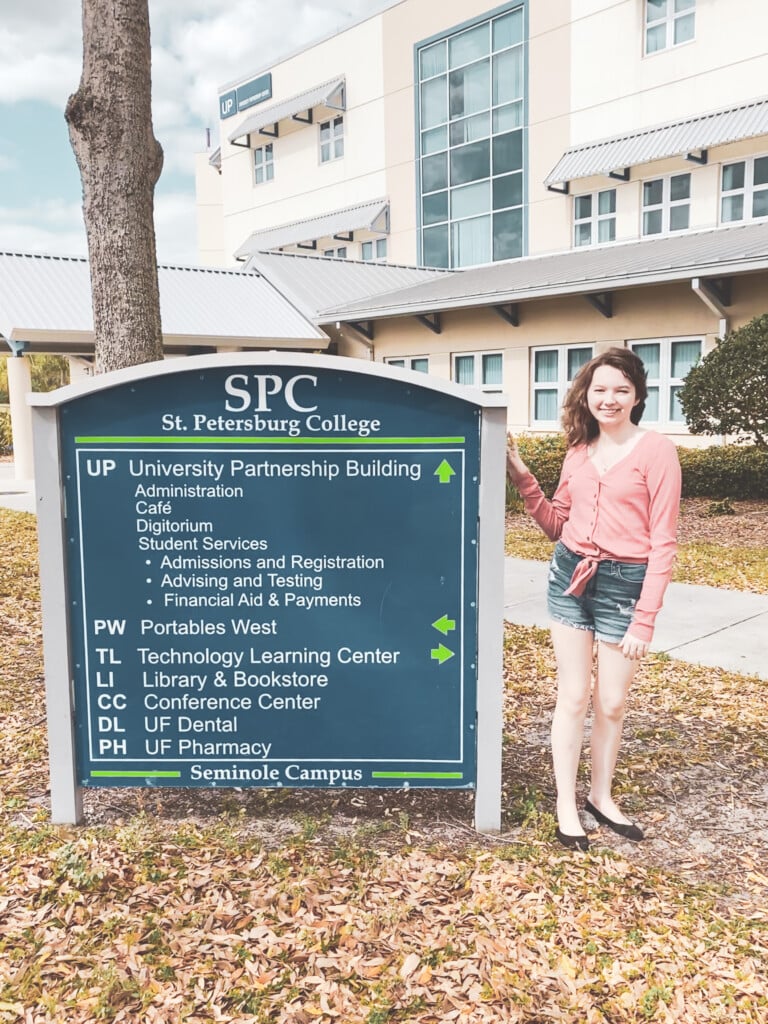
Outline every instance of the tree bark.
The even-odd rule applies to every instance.
[[[153,133],[151,106],[151,60],[148,0],[82,0],[83,30],[83,67],[79,88],[68,100],[65,115],[83,186],[83,206],[90,265],[97,373],[162,358],[162,340],[154,220],[154,188],[162,170],[163,152]]]

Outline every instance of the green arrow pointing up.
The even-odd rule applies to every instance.
[[[445,484],[450,483],[451,476],[455,475],[455,471],[449,463],[444,458],[435,471],[434,475],[438,475],[440,484]]]
[[[455,654],[441,643],[437,648],[431,650],[431,658],[438,661],[441,664],[453,657]]]
[[[432,623],[433,628],[439,631],[445,636],[450,631],[455,630],[456,626],[455,620],[449,619],[447,615],[444,614],[441,618]]]

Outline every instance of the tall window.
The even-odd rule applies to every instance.
[[[463,267],[523,256],[524,180],[524,138],[525,60],[523,8],[519,7],[418,49],[419,88],[417,98],[420,139],[420,184],[422,264],[436,267]]]
[[[685,425],[685,417],[678,398],[678,393],[686,376],[702,355],[702,340],[698,338],[667,338],[634,342],[629,346],[643,361],[647,374],[648,396],[642,422],[656,423],[664,425]]]
[[[599,192],[574,197],[574,247],[585,246],[614,241],[616,237],[616,189],[608,189]]]
[[[366,261],[376,261],[385,260],[387,255],[387,238],[380,238],[373,241],[366,241],[361,243],[361,251],[362,259]]]
[[[340,115],[330,120],[320,123],[320,161],[323,163],[344,157],[344,117]]]
[[[479,387],[501,387],[503,382],[503,355],[499,352],[492,353],[473,353],[454,355],[454,380],[459,383]]]
[[[423,357],[411,357],[389,358],[384,361],[389,365],[393,366],[410,369],[418,372],[429,373],[429,358],[425,356]]]
[[[645,0],[645,54],[649,55],[681,44],[693,39],[695,30],[695,0]]]
[[[768,216],[768,155],[723,165],[722,173],[721,220],[727,222],[756,219]]]
[[[255,185],[261,184],[274,178],[273,144],[269,143],[253,150],[254,180]]]
[[[642,221],[642,233],[645,236],[662,234],[689,229],[690,221],[691,177],[690,172],[643,182],[642,200],[643,204]]]
[[[591,346],[564,346],[536,349],[532,350],[532,387],[531,406],[533,423],[551,425],[558,422],[563,402],[568,388],[579,369],[593,357],[593,350]]]

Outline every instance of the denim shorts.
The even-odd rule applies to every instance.
[[[554,621],[579,629],[592,631],[598,640],[614,644],[620,643],[632,622],[635,606],[640,595],[647,567],[647,563],[630,563],[613,560],[601,560],[594,575],[587,582],[581,595],[566,595],[573,573],[581,558],[559,541],[554,550],[549,570],[547,596],[549,614]]]

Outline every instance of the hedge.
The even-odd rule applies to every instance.
[[[9,454],[12,450],[12,438],[10,414],[8,409],[0,409],[0,454]]]
[[[706,497],[712,499],[729,499],[739,500],[768,498],[768,451],[753,445],[730,444],[699,448],[677,447],[682,470],[682,497]],[[517,438],[521,456],[537,478],[545,494],[550,498],[556,488],[566,449],[564,436],[558,435],[536,437],[523,435]],[[522,504],[514,488],[508,487],[508,506],[520,509]]]

